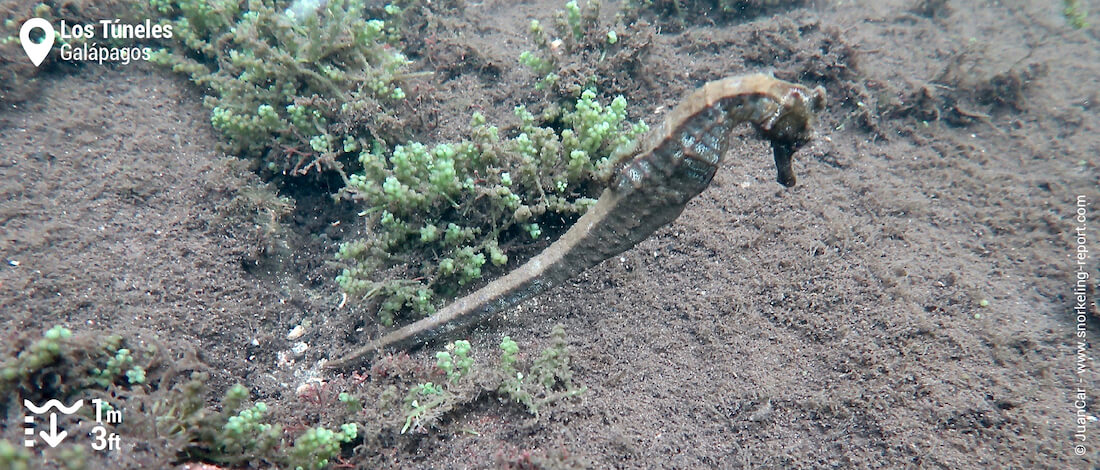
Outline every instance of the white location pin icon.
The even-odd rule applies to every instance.
[[[47,20],[40,18],[32,18],[23,23],[20,32],[20,41],[26,53],[36,67],[40,65],[49,53],[55,40],[55,32],[52,26]],[[34,28],[39,28],[43,30],[44,36],[40,42],[36,43],[31,40],[30,33]]]

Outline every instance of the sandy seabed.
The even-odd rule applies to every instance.
[[[382,429],[342,457],[355,465],[400,468],[478,468],[518,465],[529,452],[592,468],[1094,468],[1100,464],[1100,423],[1087,417],[1082,442],[1076,413],[1090,418],[1099,389],[1091,342],[1100,332],[1095,305],[1085,305],[1082,330],[1075,314],[1076,228],[1084,225],[1085,272],[1100,278],[1100,205],[1100,45],[1097,26],[1077,31],[1066,26],[1058,5],[1023,1],[957,1],[929,16],[904,1],[821,2],[730,23],[699,21],[682,30],[656,33],[633,81],[620,83],[632,115],[654,123],[684,93],[710,79],[760,71],[829,89],[831,103],[818,124],[818,136],[797,158],[798,186],[787,190],[775,183],[767,145],[747,135],[736,139],[711,188],[692,201],[678,220],[627,252],[469,332],[475,350],[493,350],[504,333],[537,351],[557,323],[563,324],[573,351],[574,381],[589,388],[581,397],[555,403],[535,421],[516,405],[486,396],[450,412],[432,429],[404,435]],[[369,314],[342,305],[332,254],[358,227],[347,206],[319,212],[328,197],[294,194],[298,208],[269,235],[239,207],[241,189],[259,187],[246,165],[221,153],[199,90],[183,79],[146,64],[46,68],[29,95],[0,109],[0,321],[8,354],[53,325],[158,344],[167,358],[193,358],[210,374],[211,399],[241,381],[286,425],[316,419],[295,389],[314,376],[336,389],[356,386],[352,376],[316,370],[318,360],[339,356],[378,331]],[[531,18],[550,22],[559,1],[472,3],[431,34],[414,67],[447,71],[428,81],[439,99],[421,139],[429,142],[457,138],[473,107],[483,110],[490,121],[513,122],[511,107],[539,99],[529,72],[515,65]],[[118,425],[123,448],[114,454],[89,452],[89,468],[181,465],[135,428]],[[9,410],[1,437],[15,443],[23,440],[20,410]],[[278,360],[300,340],[310,347],[291,363]],[[434,364],[434,349],[411,351],[413,362]],[[312,326],[298,339],[286,333],[307,318]],[[45,469],[52,451],[35,450]]]

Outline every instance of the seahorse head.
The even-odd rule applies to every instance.
[[[787,82],[777,81],[771,95],[775,98],[777,106],[775,113],[758,126],[762,132],[771,142],[778,176],[776,181],[785,186],[795,186],[796,178],[791,164],[793,155],[797,150],[810,141],[813,135],[813,126],[817,113],[825,107],[826,99],[825,89],[819,86],[813,89]]]
[[[799,85],[777,80],[772,95],[776,100],[778,106],[774,115],[759,126],[767,138],[773,141],[789,141],[800,146],[812,138],[814,121],[818,112],[825,108],[826,100],[825,89],[819,86],[813,89]]]

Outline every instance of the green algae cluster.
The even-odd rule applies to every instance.
[[[620,97],[604,105],[590,89],[567,108],[552,107],[537,118],[522,105],[514,110],[521,123],[512,137],[502,137],[499,128],[487,124],[481,114],[474,114],[469,139],[430,146],[415,142],[398,145],[391,150],[377,144],[359,156],[364,171],[351,175],[342,195],[360,204],[371,237],[343,243],[337,255],[347,266],[336,280],[353,300],[377,299],[381,322],[391,324],[396,313],[406,310],[422,315],[431,314],[441,301],[481,277],[489,266],[504,267],[510,259],[508,246],[540,239],[547,222],[576,218],[590,206],[608,171],[614,154],[632,146],[634,139],[648,129],[644,122],[631,123],[626,120],[626,100]]]
[[[266,0],[237,1],[159,0],[149,3],[154,13],[170,20],[174,33],[172,46],[156,51],[151,60],[187,75],[206,92],[205,104],[211,109],[211,124],[224,136],[227,152],[258,161],[265,170],[285,174],[304,174],[314,170],[341,170],[345,161],[353,159],[361,142],[373,135],[364,129],[382,127],[378,123],[392,118],[391,106],[406,97],[398,83],[409,60],[398,50],[399,32],[386,18],[370,18],[364,1],[348,0],[282,2]],[[399,7],[386,7],[386,15],[400,15]]]
[[[527,33],[534,48],[522,52],[518,58],[520,63],[532,71],[538,79],[534,88],[548,91],[558,97],[576,100],[586,90],[594,88],[613,95],[630,93],[636,90],[632,74],[644,72],[644,64],[652,42],[653,29],[643,22],[625,21],[621,14],[612,19],[601,19],[601,2],[594,0],[581,1],[571,0],[557,13],[548,26],[534,19],[529,24]]]
[[[177,452],[177,459],[182,461],[201,460],[236,466],[256,464],[262,462],[282,468],[315,470],[328,467],[331,460],[340,455],[343,446],[357,440],[360,427],[354,423],[342,424],[339,430],[331,430],[322,426],[308,427],[290,443],[283,427],[269,422],[267,405],[261,401],[248,404],[250,393],[247,387],[237,384],[229,388],[217,409],[206,405],[208,374],[194,373],[189,380],[174,387],[153,404],[152,411],[156,416],[153,425],[157,435],[170,442]]]
[[[419,380],[409,387],[401,402],[403,422],[400,433],[405,434],[411,431],[421,431],[440,424],[444,415],[453,410],[470,404],[486,393],[495,394],[502,400],[522,405],[528,413],[538,419],[547,406],[586,393],[587,387],[573,384],[572,357],[564,329],[560,324],[553,326],[549,343],[533,361],[519,359],[519,344],[506,335],[499,344],[499,355],[497,361],[475,362],[469,341],[460,340],[450,343],[436,354],[436,367],[448,377],[439,383]]]
[[[62,399],[89,389],[103,390],[113,387],[129,387],[140,386],[146,382],[146,368],[156,349],[152,347],[133,349],[128,346],[122,337],[115,335],[104,336],[90,335],[74,336],[70,329],[58,325],[47,330],[42,337],[15,351],[13,357],[0,359],[0,394],[10,397],[16,394],[37,400],[39,395]],[[19,403],[5,401],[0,401],[0,411],[16,407]]]

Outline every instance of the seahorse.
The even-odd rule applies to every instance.
[[[690,93],[654,128],[640,141],[639,150],[620,160],[617,170],[596,202],[566,233],[540,253],[506,275],[448,305],[432,315],[373,340],[341,358],[324,364],[329,368],[341,368],[352,364],[367,354],[387,348],[426,340],[509,308],[528,298],[546,291],[611,257],[621,253],[646,239],[658,229],[676,219],[689,201],[710,184],[728,148],[731,130],[742,123],[751,124],[772,146],[778,182],[787,187],[795,185],[796,178],[792,168],[792,155],[812,138],[815,115],[826,106],[825,90],[820,86],[812,89],[762,74],[755,74],[712,81]]]

